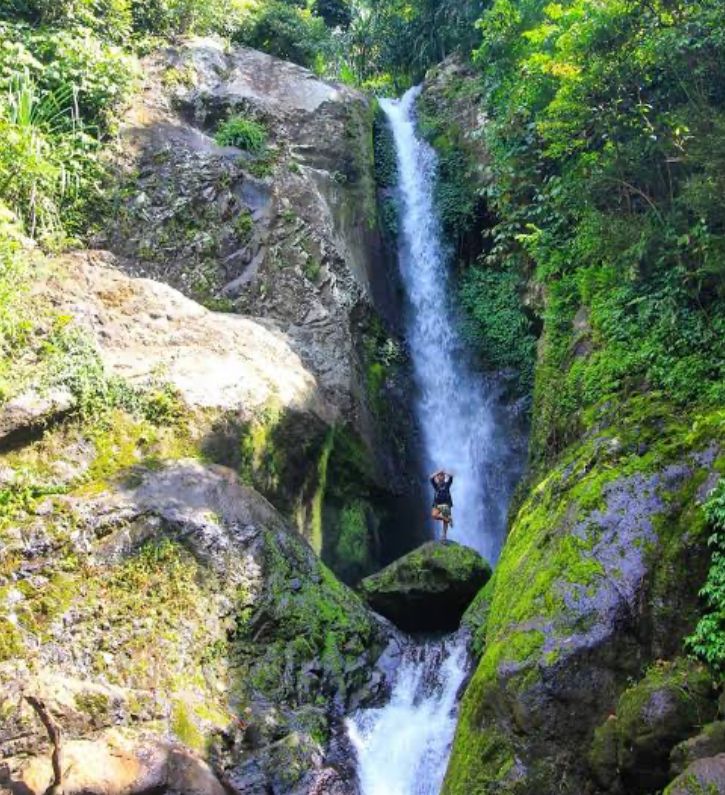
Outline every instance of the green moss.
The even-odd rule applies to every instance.
[[[0,616],[0,663],[13,658],[22,656],[24,649],[22,638],[16,626],[4,617]]]
[[[240,441],[241,462],[240,469],[240,475],[245,483],[259,488],[264,492],[271,492],[277,489],[279,485],[279,476],[281,467],[280,452],[273,443],[273,435],[275,428],[280,422],[282,418],[282,412],[279,406],[275,404],[270,404],[254,419],[247,424]]]
[[[340,513],[339,528],[339,535],[335,555],[337,570],[346,572],[346,579],[356,580],[368,573],[371,561],[370,534],[368,523],[369,505],[361,500],[357,500],[345,506]]]
[[[505,786],[506,776],[513,768],[515,761],[514,749],[504,734],[497,731],[492,725],[486,726],[479,725],[475,717],[462,709],[458,723],[451,755],[441,795],[488,795],[492,792],[511,792]]]
[[[234,222],[234,231],[239,242],[246,245],[251,239],[254,225],[251,212],[247,209],[245,209],[238,215]]]
[[[493,591],[493,580],[492,579],[482,588],[464,614],[461,620],[461,626],[466,627],[471,633],[471,644],[474,655],[479,658],[482,653],[485,645],[486,626],[490,607],[490,603]]]
[[[693,774],[686,773],[680,776],[665,789],[663,795],[671,795],[675,792],[679,794],[684,792],[688,795],[720,795],[721,791],[717,783],[704,784]]]
[[[321,454],[318,460],[317,469],[317,482],[312,502],[311,517],[311,532],[310,543],[315,552],[320,556],[323,546],[323,507],[327,483],[327,472],[330,458],[335,442],[335,428],[330,428],[325,438]]]
[[[296,537],[267,533],[264,540],[264,573],[266,588],[263,599],[251,615],[242,607],[238,615],[232,654],[240,667],[236,678],[244,692],[250,688],[277,702],[284,702],[292,698],[298,703],[314,704],[317,697],[331,688],[342,695],[365,682],[366,672],[358,665],[361,655],[372,654],[377,644],[377,630],[356,594],[343,586],[325,566],[319,563]],[[319,676],[309,678],[305,673],[306,667],[313,659],[320,668]]]
[[[198,446],[190,436],[183,420],[171,425],[160,424],[146,419],[142,419],[117,408],[105,418],[92,424],[86,432],[95,449],[95,456],[84,478],[85,484],[81,489],[86,493],[106,490],[109,481],[117,477],[131,478],[135,468],[141,466],[152,467],[160,460],[199,456]]]
[[[615,716],[610,716],[595,732],[588,758],[589,763],[600,785],[609,789],[617,788],[620,775],[624,784],[633,778],[639,782],[640,789],[659,790],[667,781],[667,765],[672,747],[692,734],[699,725],[715,716],[712,679],[703,667],[686,660],[677,660],[673,662],[658,662],[650,667],[642,679],[622,693],[617,704]]]
[[[110,701],[107,695],[90,691],[86,691],[76,695],[74,699],[75,703],[77,709],[91,718],[94,723],[102,723],[108,716],[110,705]]]
[[[205,738],[197,726],[186,704],[180,700],[175,700],[172,705],[171,724],[171,730],[177,738],[191,749],[201,752],[205,751]]]
[[[180,66],[169,66],[163,73],[161,78],[163,87],[168,90],[172,90],[179,87],[186,88],[190,88],[194,87],[196,80],[196,71],[190,62]]]
[[[518,510],[492,580],[477,601],[483,617],[474,637],[474,647],[483,653],[462,705],[462,716],[473,716],[465,730],[472,736],[485,730],[480,716],[488,703],[497,703],[504,689],[515,700],[539,681],[541,667],[561,664],[566,651],[565,638],[582,628],[583,617],[565,607],[564,596],[573,587],[594,591],[605,572],[593,553],[601,534],[597,512],[607,506],[607,487],[634,476],[659,476],[669,464],[687,465],[689,473],[676,488],[663,484],[658,495],[662,503],[649,517],[657,534],[657,543],[643,550],[649,559],[648,602],[656,636],[675,646],[678,626],[684,635],[693,624],[699,581],[692,567],[703,558],[706,531],[702,509],[696,499],[708,470],[695,462],[694,455],[708,449],[723,436],[721,411],[687,417],[675,412],[656,395],[634,399],[629,405],[606,405],[587,419],[592,428],[583,442],[562,454],[558,463],[529,490],[529,495]],[[452,785],[462,792],[463,782],[494,781],[493,772],[471,759],[469,776],[467,759],[454,748],[457,773],[448,775]],[[687,575],[682,572],[683,558],[691,562]],[[501,681],[501,671],[505,667],[507,676]]]

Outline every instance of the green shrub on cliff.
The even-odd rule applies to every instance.
[[[718,673],[725,674],[725,480],[721,480],[705,506],[706,515],[713,529],[709,542],[712,549],[712,560],[706,583],[700,593],[707,607],[707,611],[698,624],[693,635],[688,640],[688,646],[695,654],[706,662]]]
[[[533,380],[535,353],[535,341],[530,322],[522,310],[519,298],[520,278],[515,272],[473,267],[465,271],[462,277],[459,295],[462,305],[467,312],[464,328],[467,338],[476,346],[476,350],[481,354],[486,368],[494,370],[512,370],[517,374],[522,390],[530,390]]]
[[[722,0],[664,3],[605,2],[593,4],[579,0],[568,4],[496,0],[481,18],[482,43],[474,58],[481,67],[492,177],[486,200],[501,222],[491,234],[498,258],[519,261],[522,277],[532,272],[545,289],[544,332],[535,391],[533,459],[540,462],[555,455],[581,432],[584,409],[613,397],[658,390],[681,406],[722,402],[725,379],[725,208],[723,175],[725,159],[725,48],[720,25],[725,6]]]
[[[35,30],[23,25],[0,24],[0,37],[4,40],[0,52],[0,131],[4,144],[0,151],[0,199],[22,220],[26,234],[49,244],[58,244],[67,234],[74,235],[85,230],[91,209],[98,205],[103,173],[99,158],[101,142],[111,128],[117,108],[129,95],[135,76],[134,61],[119,49],[100,40],[88,31],[63,31]]]
[[[232,36],[235,41],[307,67],[313,67],[321,61],[324,65],[325,59],[323,55],[329,42],[329,34],[324,20],[303,7],[293,4],[273,1],[260,5],[256,13],[248,17]]]
[[[221,146],[232,146],[254,152],[260,152],[265,147],[266,133],[265,129],[260,123],[242,116],[232,116],[221,124],[215,135],[216,142]]]

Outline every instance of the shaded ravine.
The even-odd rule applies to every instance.
[[[406,292],[405,327],[416,383],[415,409],[423,441],[422,479],[435,469],[444,468],[454,475],[453,492],[455,525],[450,537],[477,550],[493,564],[497,560],[504,536],[509,501],[519,475],[520,458],[509,443],[509,420],[500,402],[499,380],[476,372],[458,330],[450,283],[448,256],[435,207],[436,154],[416,132],[415,103],[421,88],[410,89],[400,100],[380,100],[394,135],[398,170],[397,200],[401,221],[398,254],[401,279]],[[460,634],[434,640],[410,643],[395,674],[390,701],[382,708],[357,711],[348,721],[348,731],[357,755],[359,785],[363,795],[437,795],[442,785],[455,726],[458,693],[466,675],[468,663],[465,637]]]

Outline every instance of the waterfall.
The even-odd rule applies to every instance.
[[[425,475],[442,467],[453,474],[454,527],[450,534],[452,539],[476,549],[493,564],[498,557],[505,527],[508,500],[516,478],[506,465],[510,452],[498,402],[499,392],[498,381],[475,371],[470,365],[468,353],[458,332],[449,276],[449,257],[442,240],[440,225],[434,206],[434,191],[436,176],[436,156],[432,146],[417,136],[414,111],[420,87],[411,89],[399,100],[381,100],[381,106],[388,118],[395,140],[398,169],[398,206],[401,219],[399,241],[399,264],[406,295],[406,336],[413,366],[416,388],[415,408],[422,433]]]
[[[359,783],[363,795],[438,795],[442,784],[455,726],[455,708],[457,692],[466,672],[467,654],[464,640],[453,636],[447,639],[409,645],[398,668],[390,701],[383,708],[360,710],[348,723],[348,733],[357,754]]]
[[[416,384],[415,408],[422,433],[425,475],[442,467],[453,474],[454,527],[450,532],[451,539],[476,549],[493,564],[497,560],[504,534],[509,499],[520,471],[520,454],[510,444],[511,419],[500,405],[499,380],[475,371],[459,333],[449,277],[449,253],[445,247],[435,209],[436,154],[416,133],[415,102],[421,88],[410,89],[400,100],[380,100],[394,135],[398,169],[397,201],[400,219],[398,259],[407,300],[405,311],[406,333]],[[358,710],[347,722],[349,735],[357,754],[359,784],[363,795],[439,795],[455,728],[456,696],[466,674],[467,658],[464,641],[459,635],[444,639],[411,644],[396,672],[389,702],[379,709]]]

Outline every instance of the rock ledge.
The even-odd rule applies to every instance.
[[[389,619],[400,628],[409,632],[427,632],[450,631],[456,629],[466,608],[479,590],[484,586],[491,576],[491,569],[488,563],[473,549],[453,543],[444,544],[429,542],[409,553],[376,574],[363,579],[360,590],[373,609]]]

